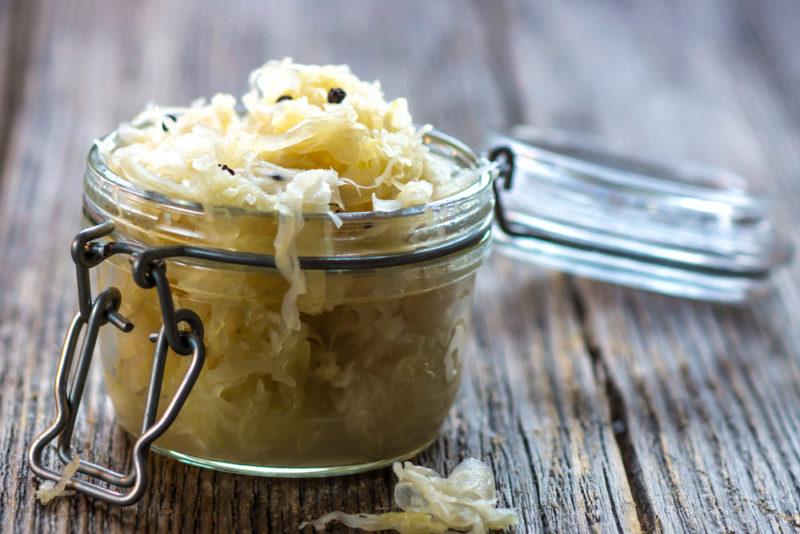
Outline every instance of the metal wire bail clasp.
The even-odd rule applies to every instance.
[[[146,463],[151,445],[165,432],[177,416],[201,371],[205,356],[202,321],[193,311],[185,309],[174,310],[163,265],[159,263],[138,267],[156,274],[150,278],[158,280],[159,298],[169,315],[169,324],[163,324],[159,332],[151,334],[150,339],[155,342],[153,362],[140,436],[133,446],[131,467],[127,473],[121,473],[85,460],[80,460],[78,472],[126,490],[120,491],[77,478],[67,480],[66,488],[114,504],[126,506],[138,502],[148,484]],[[109,221],[85,230],[78,234],[72,243],[72,256],[76,266],[78,289],[79,309],[69,326],[58,363],[54,387],[56,414],[54,421],[31,444],[28,458],[32,471],[41,478],[57,482],[63,474],[42,464],[42,455],[46,446],[58,437],[58,455],[63,462],[69,462],[72,456],[71,445],[72,436],[100,328],[109,322],[124,332],[133,330],[133,324],[119,313],[121,294],[117,288],[109,287],[92,299],[88,270],[112,255],[119,253],[135,254],[141,251],[123,243],[102,243],[95,241],[111,233],[115,225]],[[156,420],[166,358],[173,341],[176,354],[191,355],[191,361],[174,395],[160,418]],[[177,330],[180,323],[187,323],[189,331]],[[167,294],[169,302],[162,302]],[[82,332],[82,342],[77,353]]]
[[[509,146],[502,145],[491,148],[486,157],[491,161],[500,163],[500,170],[498,175],[492,183],[495,199],[495,221],[500,228],[506,233],[513,236],[527,237],[527,234],[516,229],[507,218],[502,199],[501,190],[510,190],[512,186],[513,182],[515,158],[513,150]]]

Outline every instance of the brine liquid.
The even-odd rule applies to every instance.
[[[204,321],[207,356],[203,371],[176,421],[156,444],[165,449],[203,459],[266,467],[330,467],[362,464],[405,456],[433,441],[454,400],[460,379],[464,344],[467,337],[474,273],[448,282],[445,265],[434,271],[413,266],[354,273],[330,273],[307,271],[307,292],[297,300],[301,321],[300,330],[289,330],[281,318],[281,300],[289,285],[276,271],[227,269],[170,263],[167,270],[177,308],[192,308]],[[123,294],[121,312],[136,324],[133,332],[125,334],[111,328],[103,329],[101,344],[105,382],[122,426],[133,434],[139,433],[152,360],[153,345],[146,336],[160,328],[161,318],[155,289],[143,290],[134,284],[127,261],[116,258],[97,267],[99,287],[117,286]],[[189,359],[169,353],[160,405],[163,410],[181,379]]]

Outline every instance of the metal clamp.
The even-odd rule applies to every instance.
[[[492,184],[495,198],[495,220],[499,227],[508,235],[519,237],[529,237],[528,233],[516,229],[506,216],[500,191],[501,186],[504,190],[510,190],[513,182],[514,168],[514,152],[510,147],[503,145],[494,147],[488,152],[487,157],[492,162],[499,161],[500,164],[498,176],[494,179]]]
[[[67,481],[66,488],[112,504],[124,506],[136,503],[142,496],[148,484],[146,464],[151,445],[166,431],[175,419],[201,372],[205,357],[202,320],[189,309],[175,309],[163,260],[181,254],[170,254],[166,247],[144,248],[123,242],[97,242],[114,231],[114,222],[108,221],[79,232],[72,244],[72,258],[76,265],[79,309],[69,326],[59,359],[54,388],[57,415],[51,425],[32,442],[28,457],[32,471],[41,478],[57,482],[63,474],[42,464],[42,455],[45,447],[58,437],[58,455],[65,464],[72,457],[71,442],[77,416],[100,328],[108,322],[124,332],[130,332],[134,325],[119,312],[121,294],[117,288],[109,287],[92,299],[89,270],[111,256],[123,253],[131,256],[133,279],[143,288],[156,287],[161,308],[162,324],[159,332],[150,334],[150,338],[155,344],[152,369],[140,435],[133,446],[131,471],[121,473],[82,459],[77,471],[113,486],[128,490],[120,491],[81,479],[74,478]],[[156,420],[165,364],[169,349],[181,356],[191,355],[191,362],[175,393],[161,417]],[[82,331],[83,338],[77,361],[75,355]],[[181,323],[188,325],[188,330],[179,329]]]

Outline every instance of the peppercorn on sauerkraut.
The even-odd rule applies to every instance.
[[[281,210],[300,189],[304,194],[304,211],[388,211],[447,197],[465,187],[474,176],[470,172],[454,174],[443,161],[432,156],[421,139],[431,127],[414,128],[405,98],[386,101],[378,82],[366,83],[355,77],[346,66],[300,66],[288,60],[269,62],[249,75],[251,90],[243,96],[244,115],[236,112],[236,99],[230,95],[216,94],[208,104],[202,98],[178,115],[154,105],[117,130],[118,140],[108,138],[98,143],[111,169],[146,189],[205,204],[254,208],[264,211]],[[345,95],[341,101],[329,99],[332,90],[339,90]],[[301,176],[310,170],[313,178]]]
[[[432,154],[424,141],[426,129],[414,129],[403,98],[386,103],[377,84],[362,83],[344,67],[298,66],[287,60],[268,63],[250,76],[251,90],[243,97],[246,113],[236,114],[234,98],[222,94],[174,114],[153,106],[97,144],[99,156],[109,169],[139,188],[170,198],[198,202],[205,209],[201,218],[133,196],[109,195],[102,209],[116,221],[116,238],[128,238],[150,245],[189,243],[275,255],[277,271],[177,260],[168,262],[168,274],[176,306],[193,309],[204,321],[207,356],[203,371],[175,422],[156,445],[197,460],[273,468],[358,466],[410,455],[433,440],[454,399],[458,386],[475,270],[487,253],[486,242],[446,257],[417,264],[371,270],[312,271],[299,269],[299,255],[336,255],[343,246],[352,255],[409,250],[449,235],[435,219],[459,220],[454,212],[435,216],[426,209],[412,216],[393,217],[385,212],[450,197],[474,183],[488,168]],[[159,330],[161,319],[156,292],[135,286],[126,260],[114,258],[96,267],[99,287],[116,286],[123,292],[122,313],[137,325],[133,333],[104,331],[100,338],[106,384],[123,427],[138,434],[150,370],[148,333]],[[165,374],[161,407],[180,383],[187,361],[170,357]],[[471,207],[478,217],[490,217],[490,202]],[[373,211],[352,220],[346,212]]]

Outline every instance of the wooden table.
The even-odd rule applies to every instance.
[[[140,505],[122,510],[75,497],[42,507],[33,502],[34,483],[24,460],[29,442],[54,413],[51,386],[58,348],[77,299],[67,243],[78,228],[82,169],[91,140],[141,109],[148,100],[177,104],[219,90],[242,94],[247,72],[267,58],[291,56],[304,63],[348,62],[363,79],[380,78],[389,96],[408,95],[414,115],[477,146],[485,127],[513,121],[597,134],[630,150],[704,161],[743,173],[775,199],[775,218],[796,243],[800,212],[800,4],[791,1],[571,2],[452,1],[374,2],[135,2],[0,0],[0,350],[0,522],[6,531],[75,531],[88,532],[293,531],[301,521],[335,509],[368,513],[391,508],[391,470],[326,480],[269,480],[204,471],[158,457],[150,458],[151,486]],[[796,265],[779,276],[777,293],[762,303],[739,308],[684,301],[574,278],[495,256],[479,278],[470,366],[456,406],[437,443],[416,460],[446,473],[467,455],[485,459],[496,471],[502,504],[518,509],[520,531],[791,531],[800,528],[800,279]],[[98,380],[88,387],[80,445],[100,463],[117,463],[129,453],[130,442],[118,427]]]

